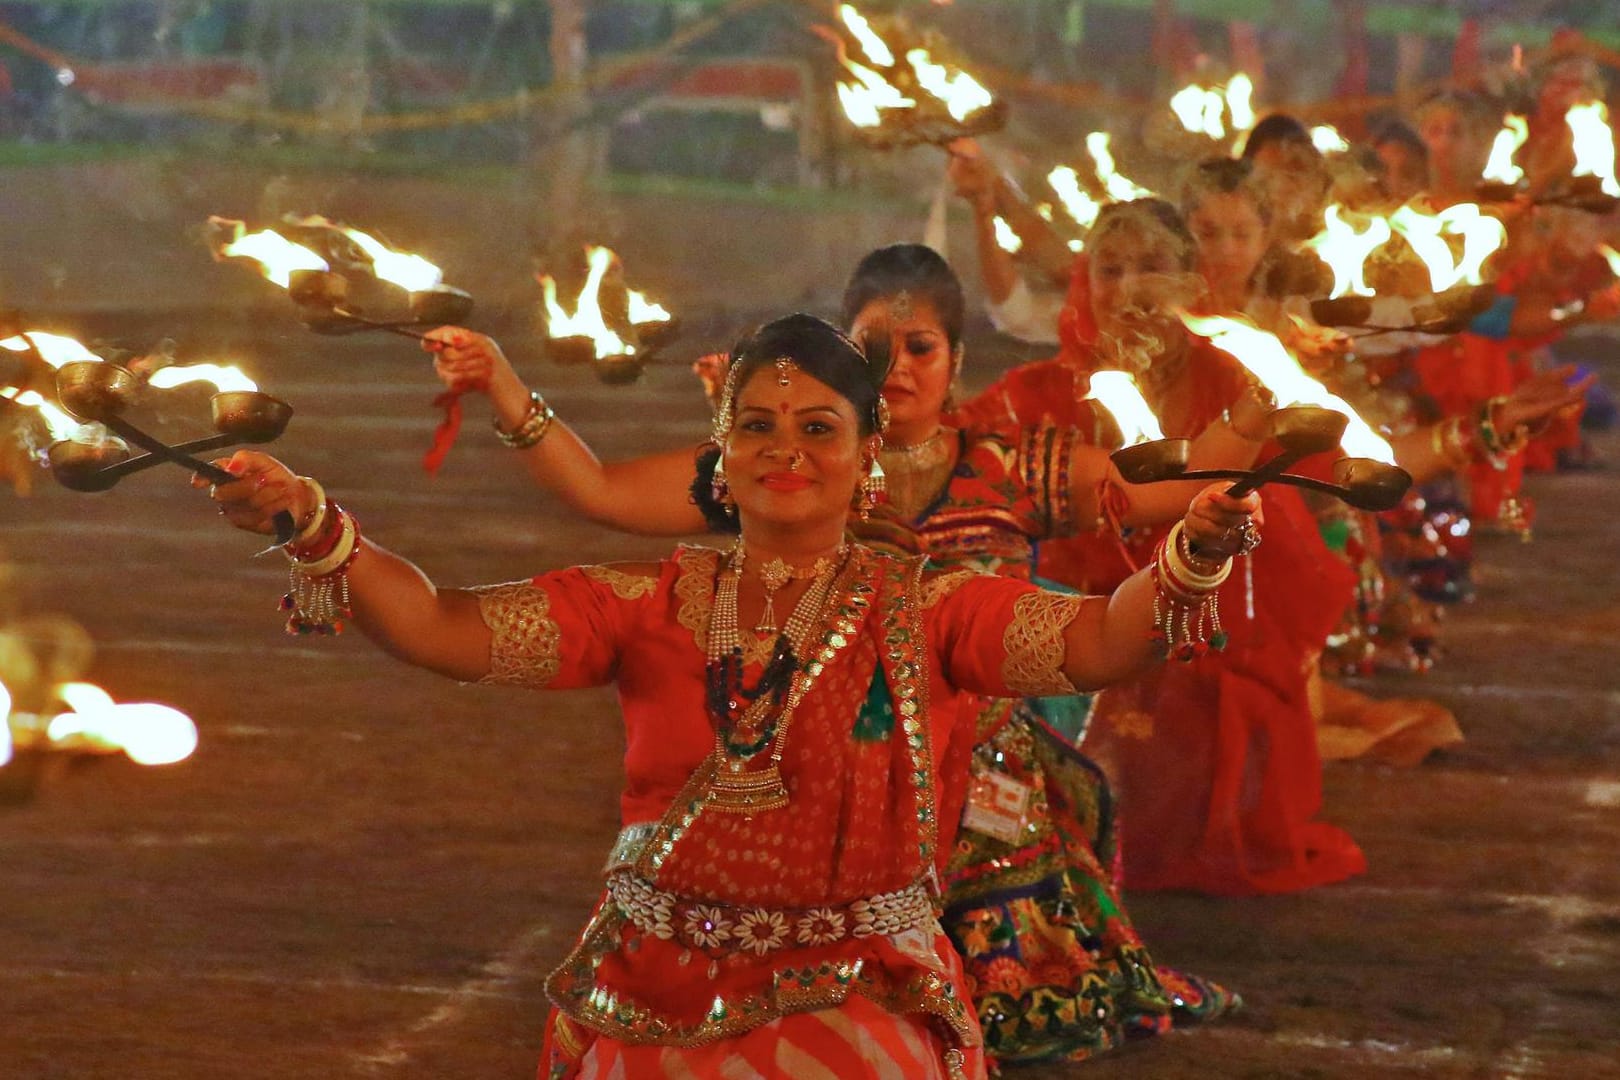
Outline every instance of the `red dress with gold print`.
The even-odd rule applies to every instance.
[[[489,682],[557,689],[617,683],[627,734],[622,836],[610,863],[606,893],[575,949],[547,981],[554,1010],[541,1077],[767,1075],[982,1077],[979,1030],[963,989],[960,964],[937,922],[938,821],[954,821],[961,811],[973,731],[963,694],[1072,693],[1061,672],[1062,634],[1079,602],[1006,579],[964,575],[924,577],[921,560],[898,560],[857,546],[837,580],[809,667],[810,686],[779,733],[788,806],[744,815],[714,809],[709,786],[720,763],[705,707],[705,642],[721,554],[684,548],[663,563],[570,569],[480,591],[481,608],[494,634]],[[758,676],[764,656],[744,656],[750,677]]]
[[[1365,870],[1365,859],[1350,835],[1315,819],[1321,808],[1321,765],[1308,693],[1309,670],[1350,599],[1354,576],[1327,548],[1298,491],[1273,485],[1264,489],[1265,541],[1233,574],[1220,593],[1221,614],[1230,639],[1223,653],[1159,669],[1133,684],[1108,689],[1099,698],[1084,748],[1105,768],[1119,797],[1125,889],[1192,889],[1232,895],[1289,892],[1337,881]],[[1087,347],[1067,341],[1064,357],[1014,369],[961,411],[976,422],[1072,423],[1091,418],[1084,401]],[[1042,577],[1096,592],[1110,591],[1134,569],[1126,557],[1144,566],[1162,530],[1132,530],[1124,546],[1110,532],[1096,531],[1041,545],[1036,570]],[[1195,340],[1187,375],[1193,384],[1191,413],[1179,423],[1165,422],[1166,434],[1193,437],[1215,420],[1243,389],[1242,374],[1231,358]]]

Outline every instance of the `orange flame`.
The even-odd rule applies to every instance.
[[[1605,259],[1612,274],[1620,279],[1620,253],[1607,244],[1600,244],[1598,249]]]
[[[19,334],[0,340],[0,347],[15,352],[36,352],[50,367],[59,368],[69,362],[101,362],[102,358],[89,351],[83,344],[70,337],[37,331],[25,331]]]
[[[993,95],[966,71],[936,61],[926,48],[914,47],[904,52],[909,71],[899,68],[893,48],[851,4],[839,5],[840,18],[869,61],[884,71],[875,70],[850,58],[839,41],[839,60],[856,82],[838,82],[837,89],[840,103],[850,122],[859,127],[875,127],[881,125],[884,111],[916,108],[919,102],[900,89],[898,83],[913,84],[937,101],[958,122],[995,103]]]
[[[1110,148],[1111,136],[1105,132],[1091,132],[1085,138],[1087,149],[1096,166],[1096,173],[1110,199],[1117,201],[1128,201],[1154,194],[1151,190],[1141,187],[1118,172]]]
[[[171,764],[185,759],[195,750],[198,740],[196,725],[183,713],[168,706],[148,703],[118,704],[101,688],[89,683],[67,683],[58,687],[58,694],[72,711],[59,714],[50,720],[46,733],[53,745],[81,741],[98,749],[120,749],[135,763],[145,765]]]
[[[1070,166],[1058,166],[1048,174],[1047,181],[1057,195],[1066,212],[1078,224],[1085,228],[1090,228],[1100,212],[1101,206],[1080,184],[1077,171]]]
[[[1313,250],[1332,269],[1335,279],[1331,295],[1334,299],[1345,295],[1374,296],[1374,291],[1365,282],[1365,262],[1372,252],[1390,240],[1392,232],[1389,222],[1382,217],[1372,216],[1365,231],[1359,232],[1342,216],[1343,208],[1336,203],[1329,206],[1324,213],[1325,229],[1303,245]]]
[[[1111,415],[1123,435],[1123,445],[1127,446],[1142,442],[1164,439],[1164,435],[1157,418],[1141,393],[1133,376],[1125,371],[1100,370],[1091,374],[1089,391],[1084,399],[1098,402]]]
[[[1308,375],[1278,338],[1245,318],[1224,316],[1199,316],[1184,312],[1179,316],[1188,329],[1234,357],[1284,404],[1318,406],[1342,413],[1350,420],[1341,445],[1349,455],[1372,458],[1390,464],[1395,463],[1391,445],[1359,416],[1351,405]]]
[[[637,290],[627,290],[627,315],[631,326],[640,326],[653,323],[666,322],[671,319],[671,314],[659,304],[650,300]]]
[[[239,391],[257,391],[257,384],[236,366],[206,363],[202,364],[169,367],[161,369],[152,375],[148,382],[153,388],[166,389],[200,381],[212,383],[218,392]]]
[[[1574,105],[1566,112],[1566,121],[1572,133],[1572,145],[1576,160],[1571,176],[1592,176],[1601,180],[1601,190],[1607,195],[1620,197],[1620,182],[1616,179],[1614,137],[1608,123],[1608,109],[1603,101]]]
[[[1443,292],[1460,283],[1481,284],[1483,263],[1506,241],[1506,229],[1498,219],[1481,213],[1477,205],[1464,203],[1449,207],[1434,215],[1424,214],[1404,205],[1389,217],[1389,225],[1403,237],[1429,270],[1433,291]],[[1452,248],[1445,238],[1449,236],[1462,238],[1462,256],[1454,261]]]
[[[996,215],[993,219],[992,223],[997,243],[1000,248],[1010,254],[1016,254],[1023,249],[1023,239],[1002,216]]]
[[[579,295],[573,315],[566,312],[558,302],[555,280],[549,275],[541,275],[541,282],[547,315],[547,335],[552,338],[579,336],[588,337],[594,342],[596,358],[600,359],[617,355],[633,355],[636,350],[606,325],[599,302],[599,294],[602,282],[615,257],[613,252],[605,247],[593,245],[587,249],[588,275]]]
[[[1518,151],[1528,139],[1528,127],[1526,117],[1509,113],[1504,117],[1503,126],[1494,139],[1487,164],[1482,173],[1483,179],[1510,185],[1517,184],[1524,176],[1524,170],[1514,163],[1514,158]]]
[[[272,282],[284,288],[289,286],[291,272],[299,270],[325,271],[330,268],[325,259],[313,251],[289,240],[272,230],[267,229],[244,235],[244,224],[236,222],[236,239],[219,249],[224,256],[249,258],[258,262],[265,277]]]
[[[395,284],[409,292],[425,291],[443,283],[443,274],[439,267],[419,255],[393,250],[362,231],[348,227],[340,227],[342,231],[372,258],[372,273],[379,279]]]

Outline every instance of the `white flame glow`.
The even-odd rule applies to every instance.
[[[1525,116],[1509,114],[1504,117],[1503,126],[1494,139],[1487,164],[1481,175],[1486,180],[1511,185],[1517,184],[1524,176],[1524,170],[1515,164],[1514,158],[1518,151],[1528,139],[1528,125]]]
[[[1571,176],[1592,176],[1600,179],[1602,193],[1620,198],[1620,184],[1615,175],[1615,147],[1613,135],[1608,123],[1608,109],[1603,101],[1574,105],[1566,112],[1566,121],[1572,133],[1572,145],[1576,160]]]
[[[629,322],[635,326],[669,321],[671,317],[670,313],[658,303],[651,301],[637,290],[627,290],[627,311]]]
[[[1068,166],[1058,166],[1049,173],[1047,179],[1069,216],[1078,224],[1087,229],[1095,222],[1102,205],[1090,195],[1080,183],[1076,170]]]
[[[1011,254],[1016,254],[1023,248],[1023,240],[1019,235],[1003,217],[998,215],[993,218],[993,226],[997,244],[1003,250]]]
[[[634,354],[635,350],[606,325],[599,303],[599,293],[602,282],[614,258],[614,253],[605,247],[590,246],[587,255],[589,273],[576,303],[575,311],[571,316],[558,304],[555,281],[548,275],[542,275],[541,282],[547,315],[547,335],[552,338],[583,336],[594,340],[596,358]]]
[[[18,392],[16,388],[0,389],[0,396],[13,401],[18,405],[36,410],[40,415],[52,439],[60,441],[73,439],[83,426],[80,421],[66,413],[33,390]]]
[[[183,713],[168,706],[146,703],[118,704],[101,688],[89,683],[67,683],[58,688],[59,697],[73,710],[53,717],[46,731],[53,744],[80,738],[107,748],[122,749],[131,760],[143,765],[170,764],[185,759],[195,750],[198,740],[195,724]]]
[[[841,82],[836,86],[840,103],[851,123],[859,127],[875,127],[881,124],[883,110],[915,107],[915,100],[906,96],[875,71],[844,57],[843,64],[858,81],[859,86]]]
[[[207,363],[192,365],[167,367],[159,370],[149,378],[149,385],[160,390],[200,381],[212,383],[218,392],[237,391],[254,391],[258,389],[256,383],[238,368],[234,366]]]
[[[371,257],[375,276],[412,292],[430,289],[442,283],[443,275],[439,267],[418,255],[394,251],[364,232],[346,227],[341,230]]]
[[[1124,371],[1100,370],[1091,374],[1089,391],[1084,400],[1098,401],[1109,413],[1122,433],[1124,446],[1163,439],[1164,435],[1157,418],[1141,393],[1133,376]]]
[[[311,250],[267,229],[240,236],[220,250],[226,256],[250,258],[260,263],[264,277],[284,288],[289,286],[291,273],[298,270],[324,271],[330,269],[326,260]]]
[[[1087,150],[1095,163],[1097,175],[1110,199],[1123,202],[1154,194],[1149,189],[1141,187],[1118,172],[1110,148],[1111,136],[1105,132],[1091,132],[1086,137]]]
[[[915,72],[918,84],[943,103],[953,118],[960,122],[981,109],[993,104],[994,98],[984,86],[963,71],[952,72],[944,66],[933,61],[926,49],[916,48],[908,51],[905,56]]]
[[[1405,205],[1388,218],[1391,227],[1403,237],[1429,269],[1433,291],[1442,292],[1460,283],[1481,284],[1483,263],[1506,241],[1506,229],[1498,219],[1481,213],[1477,205],[1464,203],[1449,207],[1434,215],[1423,214]],[[1454,261],[1451,247],[1444,237],[1448,235],[1462,237],[1462,255]]]
[[[60,335],[37,331],[28,331],[0,340],[0,347],[15,352],[28,352],[32,348],[50,367],[59,368],[69,362],[101,362],[101,358],[91,352],[77,340]]]
[[[1350,143],[1331,125],[1324,124],[1315,126],[1310,129],[1310,136],[1313,144],[1319,152],[1324,154],[1345,152],[1350,149]]]
[[[1351,405],[1308,375],[1279,339],[1246,319],[1223,316],[1198,316],[1183,312],[1180,319],[1191,330],[1235,358],[1285,405],[1314,405],[1342,413],[1350,420],[1341,444],[1347,454],[1395,464],[1391,445],[1359,416]]]
[[[851,5],[841,4],[839,8],[840,17],[860,46],[863,52],[871,62],[882,67],[893,67],[895,62],[894,55],[886,43],[871,27],[867,19]]]
[[[1598,249],[1605,259],[1612,274],[1620,279],[1620,253],[1607,244],[1600,244]]]
[[[0,681],[0,766],[7,765],[13,756],[13,741],[11,733],[9,720],[12,698],[4,683]]]
[[[1254,89],[1253,81],[1246,73],[1238,72],[1228,80],[1224,94],[1231,119],[1233,129],[1240,132],[1246,132],[1255,125],[1257,118],[1252,105],[1252,97]]]
[[[1325,229],[1303,245],[1313,250],[1332,269],[1335,279],[1331,297],[1336,298],[1346,295],[1373,296],[1374,292],[1367,284],[1365,278],[1365,262],[1372,252],[1391,239],[1392,230],[1388,221],[1381,217],[1372,217],[1365,231],[1357,232],[1354,226],[1343,218],[1341,206],[1336,203],[1329,206],[1324,213]]]
[[[1226,131],[1223,119],[1227,100],[1221,91],[1206,89],[1196,84],[1189,84],[1170,98],[1169,106],[1185,130],[1194,133],[1202,133],[1211,139],[1218,140],[1224,138]]]

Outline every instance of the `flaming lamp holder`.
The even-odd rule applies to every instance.
[[[1602,191],[1602,178],[1588,175],[1566,178],[1555,187],[1532,197],[1531,205],[1564,207],[1602,216],[1610,213],[1620,206],[1620,198]],[[1511,184],[1499,181],[1485,181],[1475,186],[1475,196],[1481,203],[1502,203],[1515,201],[1529,190],[1521,183]]]
[[[1396,507],[1413,481],[1401,468],[1368,458],[1344,457],[1333,463],[1333,482],[1289,473],[1287,469],[1301,459],[1335,449],[1343,437],[1348,418],[1333,410],[1308,405],[1275,410],[1271,417],[1272,436],[1282,451],[1254,469],[1188,469],[1191,441],[1177,438],[1144,442],[1115,451],[1110,458],[1126,482],[1140,484],[1179,480],[1233,480],[1227,493],[1240,496],[1270,483],[1280,483],[1329,495],[1357,509],[1377,512]]]
[[[629,331],[633,339],[634,351],[598,356],[594,339],[584,335],[570,335],[546,338],[547,354],[553,363],[563,366],[591,365],[600,382],[609,385],[629,385],[638,381],[648,365],[661,362],[661,350],[680,335],[681,324],[678,318],[631,324]]]
[[[57,396],[64,410],[79,420],[102,424],[119,439],[98,444],[60,440],[48,446],[47,457],[53,477],[64,487],[85,493],[109,490],[124,477],[162,463],[171,463],[195,471],[215,483],[231,483],[237,477],[193,455],[237,444],[271,442],[283,433],[294,411],[286,402],[257,391],[237,390],[217,393],[211,397],[211,418],[217,434],[171,446],[144,431],[121,415],[138,399],[143,385],[129,369],[112,363],[84,361],[65,364],[57,372]],[[290,514],[284,511],[276,515],[277,539],[285,544],[297,532]],[[128,444],[139,446],[147,453],[133,457]]]
[[[1354,296],[1316,299],[1311,302],[1312,319],[1318,324],[1339,329],[1353,329],[1379,333],[1403,332],[1442,335],[1456,334],[1466,329],[1473,319],[1488,310],[1495,303],[1497,295],[1493,284],[1474,286],[1462,285],[1418,301],[1413,307],[1414,322],[1403,327],[1373,323],[1373,298]]]
[[[903,91],[909,89],[918,96],[919,103],[916,107],[885,109],[877,126],[851,125],[856,139],[870,148],[880,150],[900,149],[923,145],[943,147],[958,139],[976,137],[1001,130],[1007,123],[1009,111],[1006,102],[998,99],[959,120],[951,115],[944,107],[915,88],[900,87]]]
[[[340,273],[328,270],[299,270],[289,273],[288,292],[303,323],[316,333],[338,335],[367,331],[378,331],[418,339],[423,336],[419,327],[463,323],[471,313],[475,302],[470,294],[458,288],[443,284],[407,293],[405,317],[378,318],[366,313],[366,308],[354,299],[350,278]]]

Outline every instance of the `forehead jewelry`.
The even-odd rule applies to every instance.
[[[776,360],[775,365],[777,373],[777,386],[784,388],[789,387],[791,382],[790,375],[796,366],[793,360],[784,357]]]
[[[911,295],[908,290],[902,289],[892,297],[888,305],[889,313],[892,319],[899,320],[905,320],[911,318],[914,313]]]

